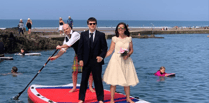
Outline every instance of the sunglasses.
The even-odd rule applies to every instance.
[[[122,27],[118,27],[118,29],[120,29],[124,30],[126,28]]]
[[[89,25],[96,25],[96,23],[89,23]]]

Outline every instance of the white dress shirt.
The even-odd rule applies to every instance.
[[[89,39],[91,37],[90,33],[93,33],[93,42],[95,38],[95,34],[96,30],[94,32],[90,32],[89,30]],[[102,56],[101,59],[103,59]]]
[[[77,32],[73,32],[72,29],[70,33],[71,37],[70,39],[68,35],[65,35],[64,41],[63,42],[63,46],[65,44],[69,46],[70,47],[71,46],[80,39],[80,34]],[[62,48],[62,50],[66,51],[66,48]],[[68,38],[68,41],[66,41],[66,38]]]
[[[71,46],[77,41],[80,39],[80,34],[77,32],[73,32],[72,29],[70,33],[71,37],[70,39],[68,35],[66,35],[64,40],[63,42],[63,46],[65,44],[69,46]],[[68,43],[66,40],[66,36],[68,39]]]
[[[94,41],[96,29],[94,32],[90,32],[89,30],[89,39],[91,37],[90,33],[93,33],[93,41]]]

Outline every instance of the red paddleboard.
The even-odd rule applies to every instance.
[[[68,92],[73,88],[73,84],[70,84],[66,85],[51,86],[35,85],[31,85],[28,89],[28,97],[29,103],[75,103],[79,102],[78,98],[79,94],[79,88],[80,88],[79,84],[77,84],[77,88],[75,92],[70,92],[72,93]],[[96,92],[92,92],[88,89],[87,88],[85,100],[84,102],[87,103],[97,103]],[[115,102],[122,103],[126,103],[126,96],[123,94],[119,93],[115,93]],[[110,96],[111,98],[110,91],[108,90],[104,90],[104,103],[109,103],[110,101]],[[136,103],[149,103],[149,102],[133,97],[129,97]]]

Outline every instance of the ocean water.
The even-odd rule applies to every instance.
[[[133,20],[98,20],[98,22],[97,26],[100,27],[116,27],[119,22],[124,22],[130,26],[128,27],[135,27],[148,28],[152,27],[157,28],[168,27],[168,28],[176,26],[183,27],[196,27],[207,26],[209,25],[209,21],[151,21]],[[33,23],[32,28],[44,28],[48,27],[57,28],[59,25],[59,20],[32,20]],[[18,19],[14,20],[6,20],[0,19],[0,28],[6,28],[17,27],[19,21]],[[85,20],[74,20],[74,27],[87,27],[87,21]],[[23,20],[23,21],[25,24],[27,20]],[[67,22],[67,20],[62,20],[65,22]]]
[[[133,38],[134,53],[131,56],[134,63],[135,67],[140,83],[135,86],[136,87],[131,87],[131,95],[150,102],[153,103],[208,103],[209,101],[209,60],[209,38],[206,36],[209,34],[166,34],[164,35],[155,35],[164,37],[164,39],[141,39]],[[0,75],[0,103],[27,103],[28,99],[27,90],[19,97],[20,101],[16,102],[10,99],[15,96],[20,92],[21,92],[47,60],[48,57],[52,55],[55,50],[48,50],[46,51],[31,51],[34,52],[39,52],[43,55],[39,56],[17,56],[13,54],[6,54],[6,56],[12,56],[15,60],[1,61],[0,64],[0,74],[9,72],[13,66],[16,66],[22,74],[15,77],[11,75],[5,75],[7,76]],[[71,66],[73,63],[74,52],[73,49],[69,49],[66,53],[56,60],[48,63],[46,66],[31,84],[50,85],[64,85],[72,82]],[[153,75],[161,66],[165,66],[167,73],[176,73],[176,77],[166,77],[160,78]],[[105,65],[103,65],[103,74],[111,57],[105,58]],[[124,93],[123,88],[124,87],[118,86],[117,87],[116,91]],[[103,83],[105,89],[109,89],[109,85]],[[78,74],[78,83],[80,83],[81,75],[82,74]],[[108,47],[110,46],[111,40],[107,39]]]

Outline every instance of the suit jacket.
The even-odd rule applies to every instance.
[[[94,61],[98,60],[96,58],[97,56],[101,56],[103,59],[100,63],[97,64],[103,65],[104,63],[104,58],[105,58],[107,51],[107,43],[105,38],[105,34],[96,30],[95,35],[94,41],[93,44],[93,50],[92,48],[91,53],[93,53],[93,59]],[[78,46],[78,61],[83,60],[85,66],[88,62],[89,62],[90,50],[91,49],[89,41],[90,41],[89,36],[89,30],[86,31],[81,33],[81,35]]]

